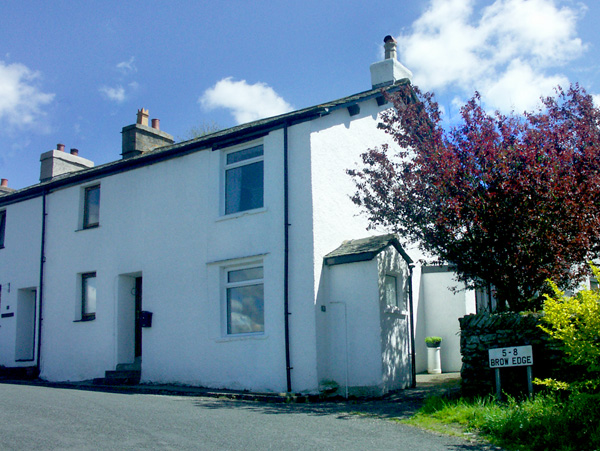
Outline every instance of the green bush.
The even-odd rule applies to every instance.
[[[538,326],[560,343],[567,363],[577,369],[571,373],[576,375],[575,381],[565,381],[575,383],[567,384],[563,381],[546,380],[536,382],[555,389],[566,388],[588,391],[597,391],[600,385],[600,290],[581,290],[573,296],[566,296],[553,282],[549,282],[555,296],[545,295],[543,324]],[[597,279],[600,280],[600,271],[591,264],[592,270]]]

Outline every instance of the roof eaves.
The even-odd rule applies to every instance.
[[[158,148],[135,157],[115,161],[91,168],[71,173],[0,196],[0,207],[37,197],[52,190],[78,184],[86,181],[104,177],[169,159],[183,156],[198,151],[222,147],[240,141],[257,138],[286,125],[289,126],[311,120],[352,104],[372,99],[382,95],[382,91],[391,92],[398,90],[400,86],[410,83],[408,79],[403,79],[388,87],[372,89],[333,101],[272,117],[236,126],[184,142]]]

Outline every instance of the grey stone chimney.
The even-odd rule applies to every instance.
[[[173,137],[159,129],[159,119],[152,119],[152,127],[148,126],[148,110],[142,109],[137,111],[137,119],[136,124],[127,126],[122,129],[122,158],[125,159],[133,157],[156,148],[166,146],[174,143]]]
[[[78,152],[76,149],[72,149],[70,154],[64,151],[64,144],[57,144],[57,150],[53,150],[43,153],[40,158],[41,163],[40,176],[40,182],[44,182],[50,180],[55,177],[61,175],[93,167],[94,163],[90,160],[78,156]]]
[[[397,59],[397,52],[396,50],[397,44],[394,38],[388,35],[384,39],[385,59],[370,66],[372,85],[373,88],[388,86],[402,79],[412,79],[412,72],[402,65]]]

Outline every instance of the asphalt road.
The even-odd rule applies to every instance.
[[[184,450],[395,450],[486,450],[492,448],[479,444],[470,443],[459,438],[437,436],[387,419],[365,414],[358,414],[351,404],[341,403],[297,404],[276,404],[227,400],[214,398],[111,393],[0,383],[0,450]]]

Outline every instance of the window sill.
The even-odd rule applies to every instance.
[[[408,312],[399,308],[395,306],[391,307],[389,306],[384,309],[384,311],[385,313],[399,316],[407,316],[408,314]]]
[[[74,322],[88,322],[93,321],[97,318],[94,317],[96,316],[88,318],[84,318],[77,320],[72,321]]]
[[[80,228],[75,230],[75,232],[78,232],[88,230],[98,229],[101,226],[98,224],[94,225],[92,225]]]
[[[242,211],[242,212],[233,213],[221,216],[215,222],[219,222],[237,218],[247,215],[251,215],[263,213],[269,210],[265,207],[255,209]]]
[[[219,343],[223,343],[236,341],[249,340],[264,340],[268,339],[268,335],[263,333],[249,333],[245,334],[240,334],[230,335],[222,337],[215,339],[215,342]]]

